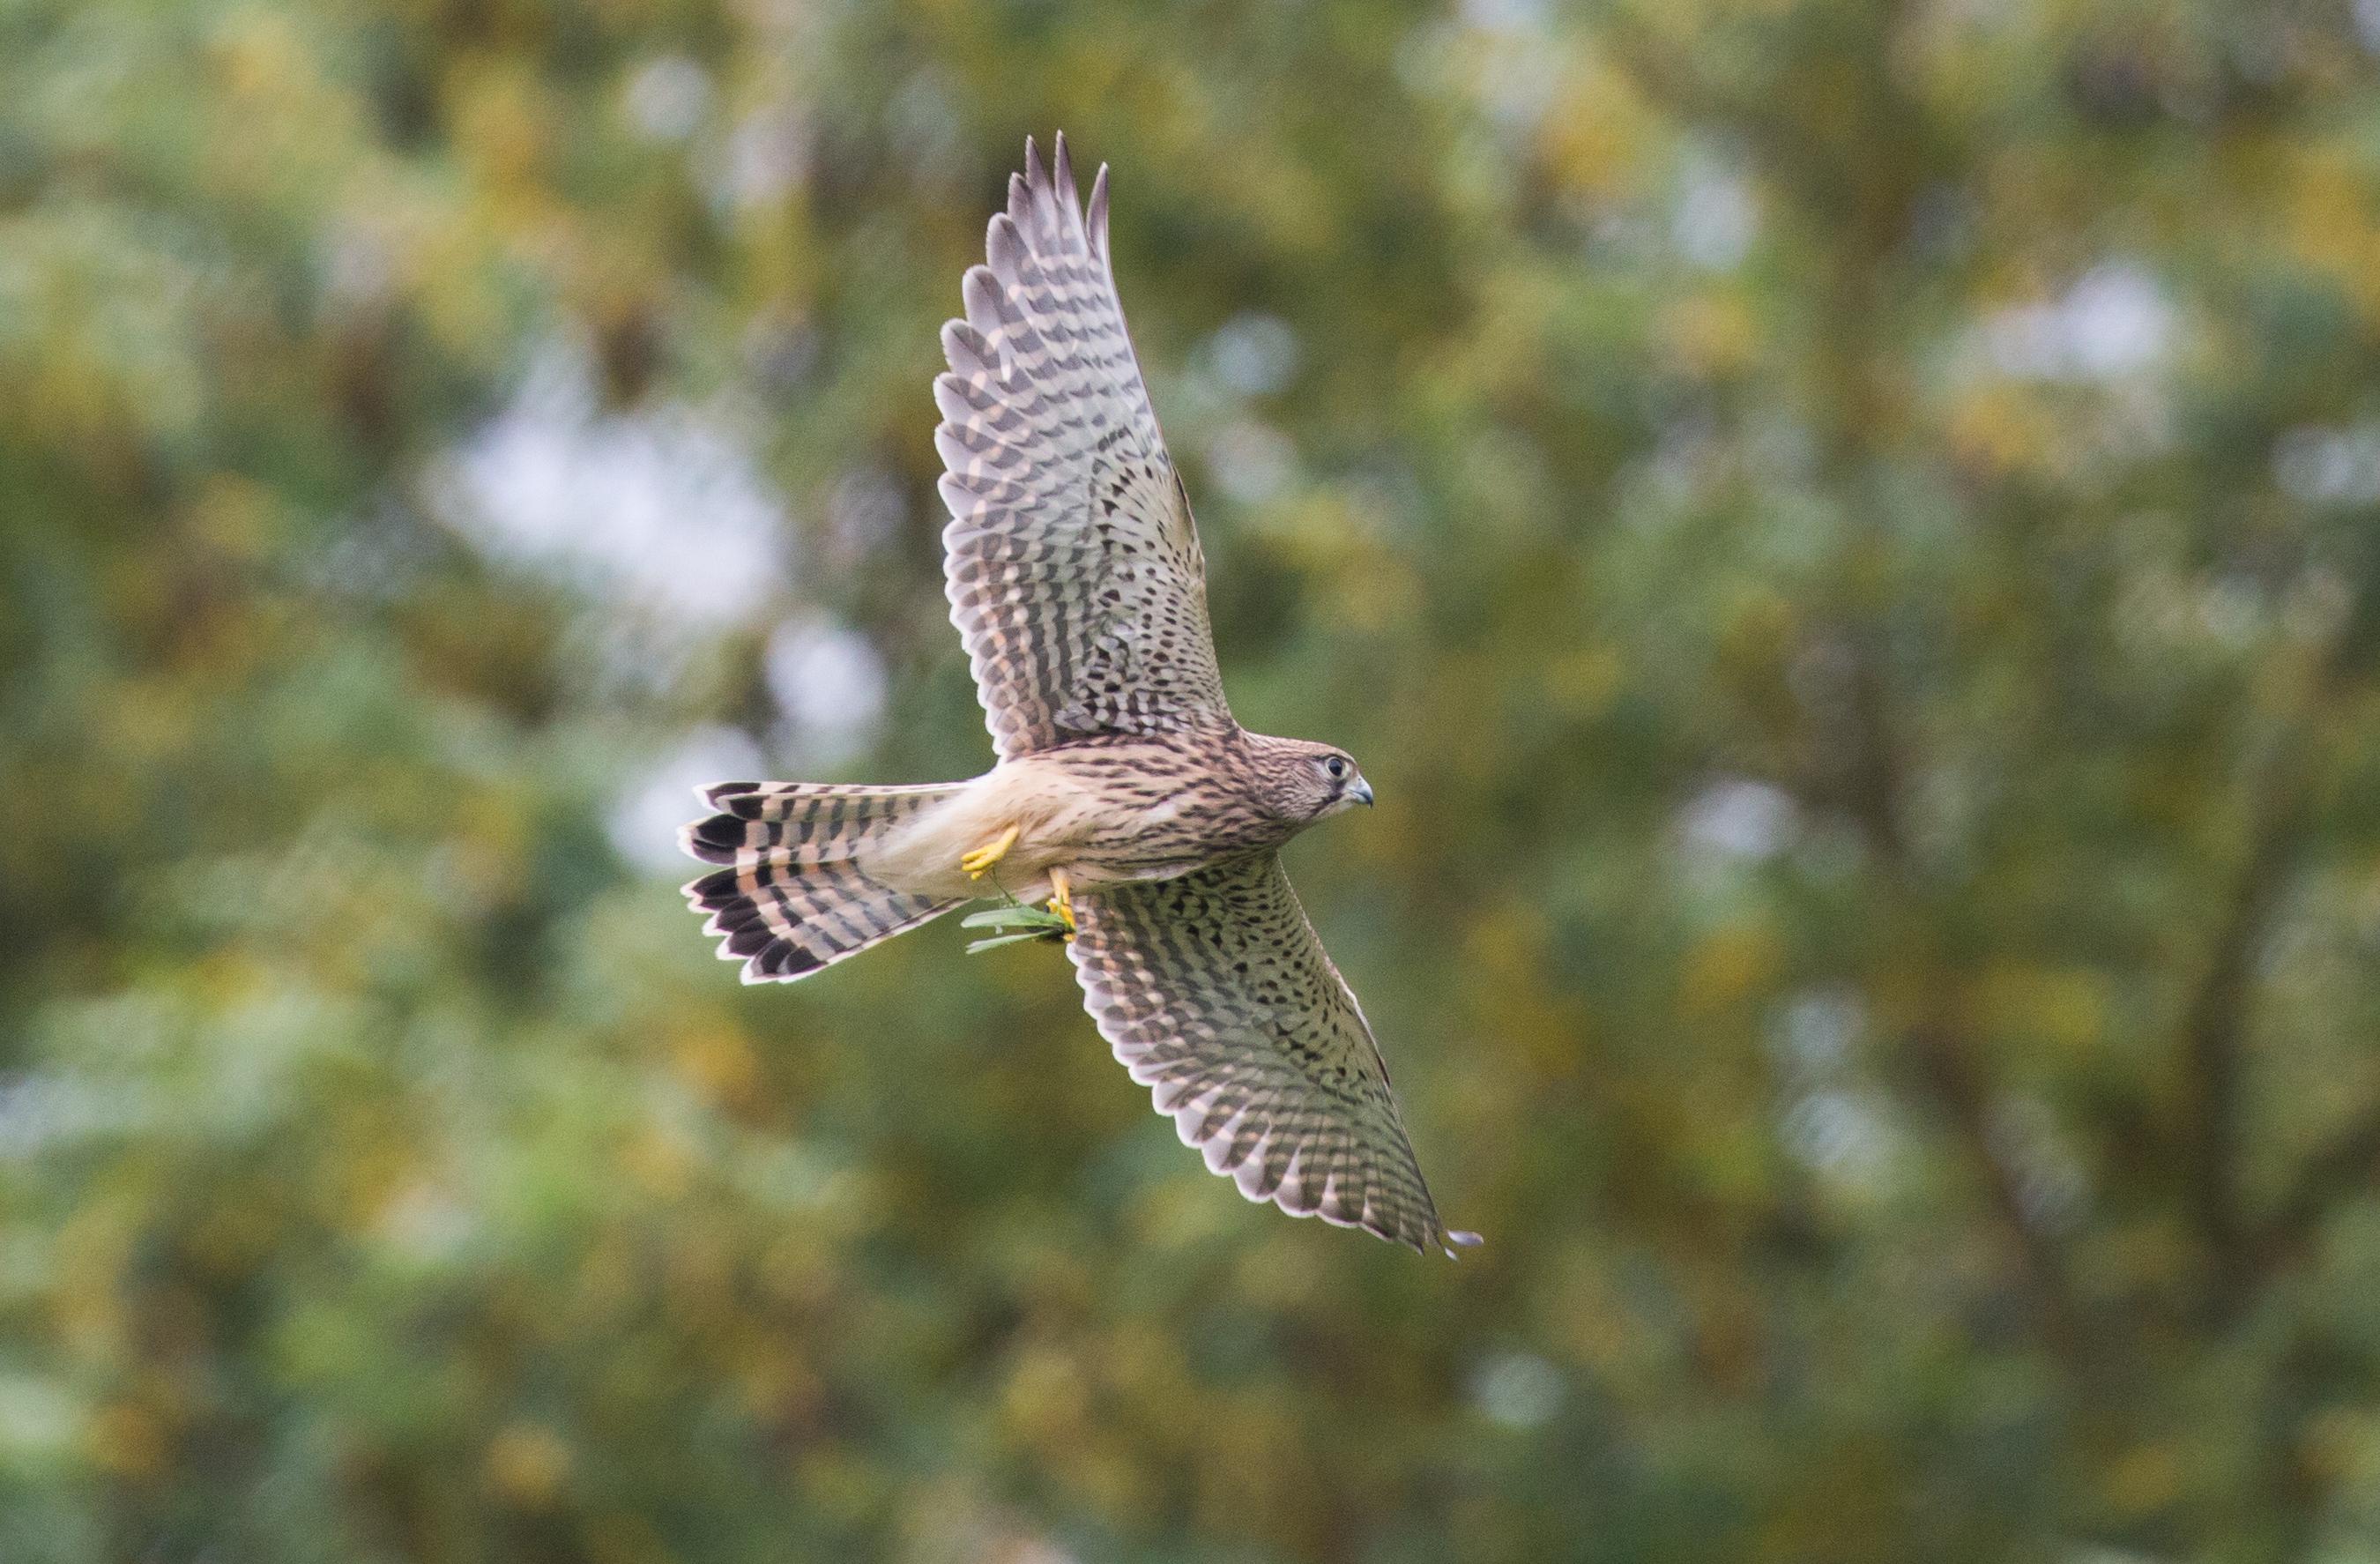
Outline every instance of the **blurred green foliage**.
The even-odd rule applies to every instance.
[[[1259,2],[13,0],[0,10],[0,1557],[14,1564],[463,1560],[2380,1560],[2380,9],[2366,0],[1689,0]],[[674,894],[666,830],[706,760],[898,782],[970,775],[990,758],[937,581],[934,337],[1027,130],[1114,164],[1117,264],[1156,399],[1202,509],[1227,676],[1250,725],[1349,744],[1383,799],[1292,852],[1315,916],[1378,1023],[1445,1214],[1489,1244],[1456,1267],[1247,1206],[1197,1166],[1100,1047],[1052,950],[966,959],[945,924],[795,988],[739,988]]]

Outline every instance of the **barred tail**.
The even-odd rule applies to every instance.
[[[902,891],[869,877],[856,862],[861,849],[921,811],[962,791],[962,784],[888,787],[770,782],[730,782],[700,790],[700,795],[721,812],[684,828],[680,843],[692,857],[725,867],[697,879],[683,888],[692,906],[710,915],[704,932],[721,938],[720,959],[742,961],[745,983],[795,980],[930,919],[957,903]]]

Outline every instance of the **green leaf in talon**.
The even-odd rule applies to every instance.
[[[994,937],[975,940],[966,947],[967,955],[1014,943],[1062,938],[1070,931],[1066,921],[1059,915],[1038,907],[1011,903],[965,915],[960,922],[964,927],[1006,930]]]

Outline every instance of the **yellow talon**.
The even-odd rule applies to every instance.
[[[1069,877],[1064,869],[1051,869],[1050,878],[1052,894],[1048,903],[1049,910],[1062,918],[1066,925],[1068,931],[1067,938],[1072,939],[1077,926],[1071,897]]]
[[[972,878],[979,878],[1002,859],[1020,835],[1020,826],[1012,825],[996,838],[962,855],[959,866]]]

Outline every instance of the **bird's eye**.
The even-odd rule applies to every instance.
[[[1326,760],[1325,769],[1329,776],[1334,780],[1343,779],[1347,773],[1348,768],[1347,763],[1342,758],[1333,757]]]

